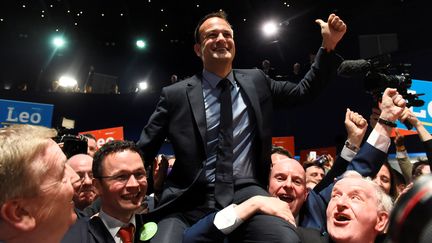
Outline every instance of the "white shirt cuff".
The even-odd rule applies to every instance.
[[[390,137],[389,137],[382,135],[374,130],[373,129],[367,140],[368,143],[378,149],[385,153],[387,153],[391,143],[391,141]]]
[[[408,158],[408,154],[406,150],[402,151],[396,151],[396,158]]]
[[[349,162],[351,162],[357,153],[357,152],[354,151],[350,149],[346,146],[344,146],[341,152],[340,156],[344,159]]]
[[[243,223],[243,222],[244,221],[237,217],[237,215],[234,209],[235,205],[236,204],[232,204],[217,213],[216,214],[213,222],[217,229],[218,229],[223,233],[226,235],[230,233],[236,229],[237,227]]]

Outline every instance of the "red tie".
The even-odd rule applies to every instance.
[[[131,224],[128,226],[122,227],[118,232],[118,234],[121,239],[123,243],[132,243],[133,241],[134,230],[134,226]]]

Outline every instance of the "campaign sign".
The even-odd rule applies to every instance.
[[[51,127],[53,108],[54,106],[51,104],[45,104],[28,102],[9,100],[0,99],[0,127],[12,124],[27,124],[43,126],[47,127]]]
[[[99,148],[105,144],[107,142],[114,140],[123,140],[124,138],[123,131],[123,127],[112,127],[114,128],[110,128],[97,130],[83,132],[79,132],[79,134],[84,134],[89,133],[93,135],[96,139],[97,147]]]
[[[408,91],[408,93],[417,94],[424,94],[419,96],[419,99],[424,101],[424,105],[419,107],[410,107],[410,108],[419,120],[430,133],[432,133],[432,81],[416,80],[412,78],[412,83],[411,87]],[[397,123],[397,127],[405,131],[407,128],[404,124],[398,121]],[[406,135],[416,133],[414,128],[409,131],[401,132],[402,135]]]

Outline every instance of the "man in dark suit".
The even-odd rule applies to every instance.
[[[163,89],[156,109],[143,130],[138,144],[145,153],[146,161],[152,161],[166,137],[171,141],[176,158],[176,162],[166,180],[157,210],[163,219],[158,223],[159,230],[154,242],[179,242],[185,229],[207,214],[226,206],[216,200],[221,193],[214,193],[219,184],[217,180],[220,161],[219,121],[222,113],[220,95],[223,89],[218,85],[221,79],[228,79],[228,88],[230,92],[232,105],[232,130],[231,166],[233,181],[227,185],[235,188],[230,202],[239,203],[255,195],[269,195],[265,190],[270,166],[271,140],[271,132],[273,101],[288,107],[309,100],[318,94],[327,84],[341,61],[334,51],[335,47],[346,31],[346,25],[334,14],[330,15],[327,22],[320,20],[315,21],[320,25],[323,38],[322,46],[318,52],[314,65],[299,84],[272,80],[259,70],[239,70],[231,68],[235,53],[233,31],[223,11],[207,15],[198,23],[195,33],[196,44],[194,46],[195,53],[203,60],[203,72]],[[279,221],[272,227],[275,217],[269,217],[263,220],[253,217],[246,223],[245,231],[241,235],[259,240],[264,229],[270,235],[278,235],[282,231],[291,229],[292,225],[283,225]],[[266,240],[275,241],[290,241],[285,233],[285,239],[271,238]],[[291,240],[295,241],[298,237],[294,236]],[[263,229],[263,224],[270,225]]]
[[[101,209],[99,213],[91,218],[87,223],[83,220],[77,222],[71,230],[76,233],[69,233],[62,242],[101,242],[99,243],[115,242],[130,243],[125,237],[132,237],[133,242],[141,242],[140,237],[142,230],[147,230],[143,228],[144,220],[142,215],[136,215],[142,205],[147,189],[147,179],[141,152],[133,142],[125,141],[110,141],[101,147],[95,154],[92,169],[94,178],[93,182],[100,196],[101,202]],[[123,233],[126,229],[130,229],[129,233]],[[87,234],[83,234],[86,230]]]
[[[187,243],[202,242],[221,242],[228,236],[248,218],[257,213],[273,215],[288,221],[293,222],[293,217],[298,218],[298,223],[293,223],[303,226],[296,229],[303,242],[324,242],[328,240],[327,226],[326,222],[331,222],[332,234],[337,230],[339,225],[330,220],[334,214],[326,214],[335,182],[336,177],[340,178],[341,174],[347,170],[354,171],[359,176],[373,176],[377,174],[387,154],[390,143],[391,128],[388,124],[392,123],[400,117],[405,106],[405,101],[402,96],[397,93],[396,89],[386,89],[382,98],[381,106],[384,110],[381,119],[385,121],[377,124],[367,140],[353,160],[349,164],[349,151],[345,151],[342,155],[338,157],[335,164],[346,163],[345,169],[340,168],[338,172],[327,174],[335,177],[331,180],[321,181],[320,184],[325,183],[320,191],[311,190],[307,193],[305,171],[298,161],[288,158],[274,161],[269,180],[269,193],[279,199],[269,197],[255,196],[238,205],[233,204],[216,213],[209,214],[184,232],[183,242]],[[345,123],[349,134],[361,137],[359,141],[350,136],[353,142],[359,146],[367,126],[366,121],[362,116],[347,110]],[[369,231],[370,235],[374,238],[381,229],[376,232]],[[366,220],[376,220],[376,213],[374,218],[368,216]],[[361,225],[354,225],[355,229],[360,230]],[[339,235],[343,229],[331,236]],[[388,217],[389,206],[386,211]],[[344,150],[350,148],[344,146]]]

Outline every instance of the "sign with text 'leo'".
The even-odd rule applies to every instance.
[[[80,132],[79,134],[84,134],[89,133],[93,135],[96,139],[96,141],[98,149],[102,146],[107,142],[114,140],[123,140],[124,138],[123,131],[123,127],[113,127],[115,128],[111,128],[96,130],[84,132]]]
[[[432,133],[432,81],[416,80],[412,78],[412,84],[409,90],[409,93],[418,94],[424,94],[420,96],[419,95],[419,99],[424,101],[424,105],[419,107],[410,107],[410,108],[419,120],[430,133]],[[416,133],[414,127],[411,131],[406,130],[406,126],[398,121],[396,126],[401,129],[398,131],[403,135],[407,135],[411,134]]]
[[[35,103],[19,101],[9,100],[0,99],[0,127],[12,124],[26,124],[43,126],[47,127],[51,127],[52,118],[54,105],[50,104]]]

